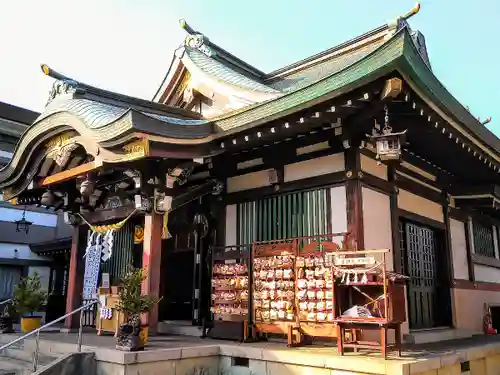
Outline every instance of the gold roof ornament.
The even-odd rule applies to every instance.
[[[401,17],[403,20],[407,20],[419,12],[421,7],[420,2],[417,2],[414,8],[413,8],[403,16]]]
[[[197,49],[204,54],[209,57],[215,56],[215,52],[210,46],[209,40],[202,33],[198,32],[188,25],[185,19],[180,19],[179,22],[181,28],[185,30],[188,34],[185,39],[184,45],[190,48]]]

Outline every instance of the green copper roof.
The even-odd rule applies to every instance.
[[[401,31],[387,42],[360,60],[310,85],[287,94],[277,99],[247,107],[215,121],[215,125],[224,131],[236,130],[236,131],[278,118],[353,90],[387,73],[395,66],[391,64],[403,55],[405,41],[412,42],[405,31]]]

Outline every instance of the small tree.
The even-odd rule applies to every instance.
[[[44,307],[47,298],[47,294],[41,290],[41,286],[40,277],[36,271],[33,276],[28,276],[21,278],[19,282],[15,287],[13,295],[12,304],[16,312],[22,316],[28,314],[31,316],[36,312],[40,311]]]
[[[128,323],[135,327],[139,326],[140,317],[141,313],[147,313],[159,300],[147,295],[142,295],[141,290],[142,283],[147,277],[145,270],[141,268],[134,268],[133,266],[129,266],[125,274],[121,280],[122,285],[119,294],[119,300],[116,306],[117,310],[125,314]]]

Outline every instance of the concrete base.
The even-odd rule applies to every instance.
[[[82,351],[93,352],[96,363],[95,374],[86,373],[86,375],[214,375],[358,375],[402,375],[423,374],[427,375],[460,374],[460,363],[469,362],[470,375],[498,375],[500,366],[500,342],[487,342],[486,338],[454,344],[459,346],[442,346],[434,345],[433,349],[411,349],[403,351],[403,357],[396,357],[392,352],[388,360],[381,359],[380,354],[366,351],[339,356],[335,347],[317,347],[287,348],[284,344],[268,343],[259,343],[239,344],[208,339],[206,340],[168,336],[160,336],[152,337],[144,352],[129,353],[112,349],[116,340],[111,336],[85,335]],[[76,349],[76,335],[48,334],[42,336],[40,348],[42,353],[60,357],[66,353],[74,353]],[[34,338],[24,341],[23,348],[28,352],[33,351],[35,344]],[[0,341],[11,340],[17,336],[0,335]]]

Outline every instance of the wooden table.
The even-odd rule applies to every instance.
[[[378,319],[351,320],[345,319],[338,319],[334,321],[337,323],[337,346],[339,354],[343,356],[345,348],[364,349],[379,349],[383,357],[387,359],[387,350],[396,350],[399,357],[401,354],[401,326],[402,322],[398,322],[386,321]],[[346,330],[350,330],[353,332],[367,330],[373,331],[377,329],[380,333],[380,342],[370,342],[358,341],[357,335],[353,335],[353,339],[350,341],[345,341],[345,334]],[[395,344],[391,345],[388,345],[387,340],[387,333],[389,329],[394,329],[395,333]]]
[[[116,310],[116,304],[118,303],[119,297],[118,295],[106,295],[106,303],[105,308],[110,308],[112,311],[112,315],[111,319],[102,319],[100,308],[98,308],[96,319],[96,324],[97,334],[101,335],[105,332],[113,333],[117,338],[120,325],[125,322],[125,318],[123,314]]]

